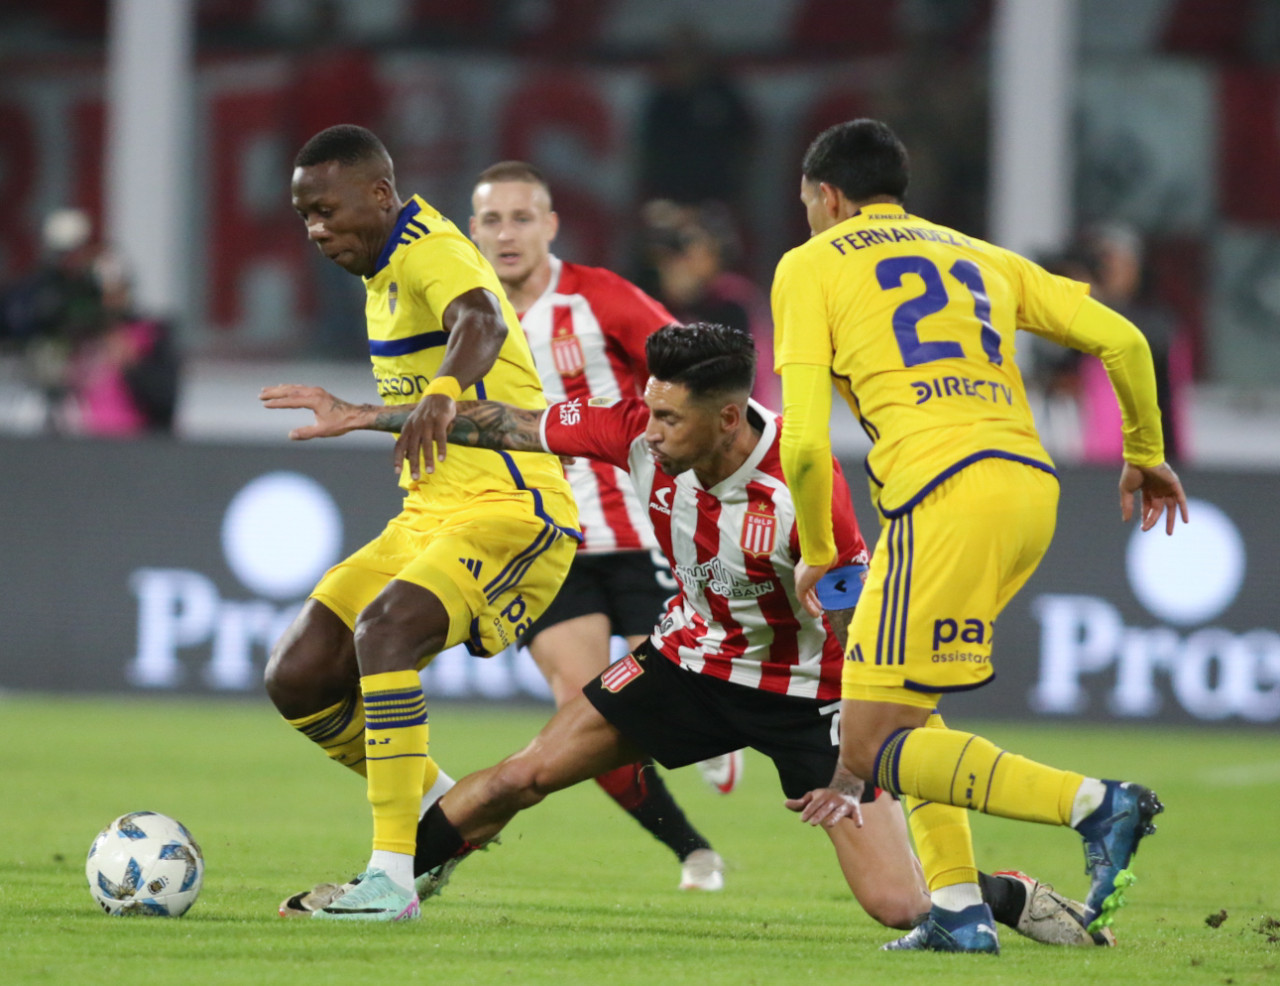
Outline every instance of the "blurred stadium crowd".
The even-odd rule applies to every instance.
[[[195,77],[190,119],[185,302],[178,311],[138,312],[129,295],[131,262],[104,235],[104,83],[110,4],[97,0],[0,1],[0,181],[7,207],[0,221],[0,429],[116,435],[184,428],[187,386],[209,361],[311,359],[357,364],[364,359],[361,287],[314,255],[288,203],[287,178],[293,153],[309,135],[337,121],[368,125],[394,150],[402,189],[420,193],[463,226],[474,175],[497,159],[528,159],[549,175],[564,229],[556,252],[569,259],[612,267],[662,300],[678,316],[750,325],[769,359],[768,285],[776,258],[807,234],[796,198],[797,161],[811,136],[832,122],[864,115],[886,119],[914,155],[910,210],[981,236],[989,234],[990,56],[998,0],[278,0],[195,0]],[[1159,362],[1171,454],[1195,461],[1216,421],[1272,412],[1280,348],[1280,6],[1263,0],[1075,0],[1074,236],[1039,259],[1083,280],[1147,331]],[[1095,366],[1034,350],[1029,362],[1056,455],[1111,462],[1119,451],[1089,441],[1116,408]]]

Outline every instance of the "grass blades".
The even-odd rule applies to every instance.
[[[279,900],[318,881],[347,879],[367,860],[370,826],[361,779],[331,764],[280,720],[266,702],[12,696],[0,698],[6,744],[0,778],[0,982],[7,984],[353,984],[372,983],[738,986],[887,979],[895,986],[1112,983],[1246,984],[1280,982],[1280,855],[1275,845],[1280,799],[1280,740],[1272,733],[960,723],[1017,752],[1089,774],[1137,780],[1157,790],[1168,808],[1133,863],[1139,880],[1116,919],[1117,949],[1064,950],[1038,946],[1003,928],[1000,959],[878,952],[895,933],[877,926],[852,902],[826,839],[787,812],[770,763],[750,752],[743,785],[729,797],[713,793],[691,768],[666,775],[685,811],[728,861],[727,890],[718,894],[680,894],[676,860],[591,784],[560,793],[514,820],[497,849],[468,859],[418,922],[372,926],[281,920],[274,913]],[[137,808],[161,811],[183,820],[204,848],[207,868],[202,895],[186,918],[109,919],[94,907],[82,867],[91,838],[113,817]],[[433,753],[455,777],[523,746],[550,714],[547,708],[436,704],[431,711]],[[978,863],[988,869],[1021,868],[1079,898],[1086,890],[1080,841],[1066,830],[973,816]]]

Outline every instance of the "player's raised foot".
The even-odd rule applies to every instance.
[[[697,767],[704,781],[712,788],[722,794],[729,794],[737,787],[742,777],[745,758],[742,750],[735,751],[698,762]]]
[[[443,889],[450,879],[454,870],[464,857],[454,857],[415,877],[415,888],[419,902],[424,902],[441,893]]]
[[[492,848],[501,844],[501,838],[494,836],[482,845],[468,849],[465,853],[447,860],[421,874],[415,875],[415,889],[420,903],[424,903],[433,897],[439,895],[447,884],[458,865],[475,851],[487,852]]]
[[[1115,944],[1115,936],[1109,927],[1092,933],[1087,930],[1088,921],[1084,904],[1070,899],[1055,891],[1053,887],[1019,871],[1002,871],[992,875],[1016,880],[1025,887],[1025,902],[1014,929],[1021,935],[1043,944],[1077,946],[1111,946]]]
[[[999,954],[1000,949],[994,919],[987,903],[979,903],[957,911],[950,911],[936,906],[932,907],[926,920],[905,936],[882,946],[882,950],[919,950],[945,952]]]
[[[314,912],[312,917],[316,919],[389,922],[418,918],[420,914],[418,898],[414,891],[399,886],[381,869],[373,868],[362,873],[353,886],[328,905]]]
[[[698,849],[689,854],[682,862],[680,890],[721,891],[724,886],[724,862],[721,856],[712,849]]]
[[[1111,926],[1115,912],[1125,904],[1124,890],[1137,880],[1127,868],[1142,838],[1155,832],[1154,816],[1163,811],[1163,806],[1154,792],[1140,785],[1104,779],[1106,793],[1100,806],[1074,827],[1084,840],[1086,871],[1092,883],[1085,904],[1091,933]]]
[[[297,893],[287,898],[279,905],[278,912],[281,917],[311,917],[315,912],[330,904],[354,885],[360,877],[356,877],[344,884],[324,883],[318,884],[310,890]]]

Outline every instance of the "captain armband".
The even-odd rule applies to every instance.
[[[859,598],[863,587],[863,581],[869,566],[862,564],[850,564],[828,571],[818,582],[815,588],[818,599],[824,610],[854,609]]]

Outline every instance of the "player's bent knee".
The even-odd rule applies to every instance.
[[[296,718],[314,713],[342,699],[353,687],[357,687],[358,677],[352,656],[339,649],[325,651],[293,643],[280,642],[273,650],[264,672],[264,685],[271,700],[285,718]]]
[[[355,646],[361,673],[370,674],[384,671],[413,669],[421,658],[440,652],[446,647],[448,630],[447,619],[441,626],[435,621],[424,621],[420,614],[407,612],[404,607],[382,604],[376,599],[357,619],[354,634]]]
[[[869,916],[885,927],[900,930],[909,930],[919,924],[928,913],[927,906],[922,910],[920,894],[911,887],[909,893],[907,888],[878,888],[859,898],[859,902]]]

